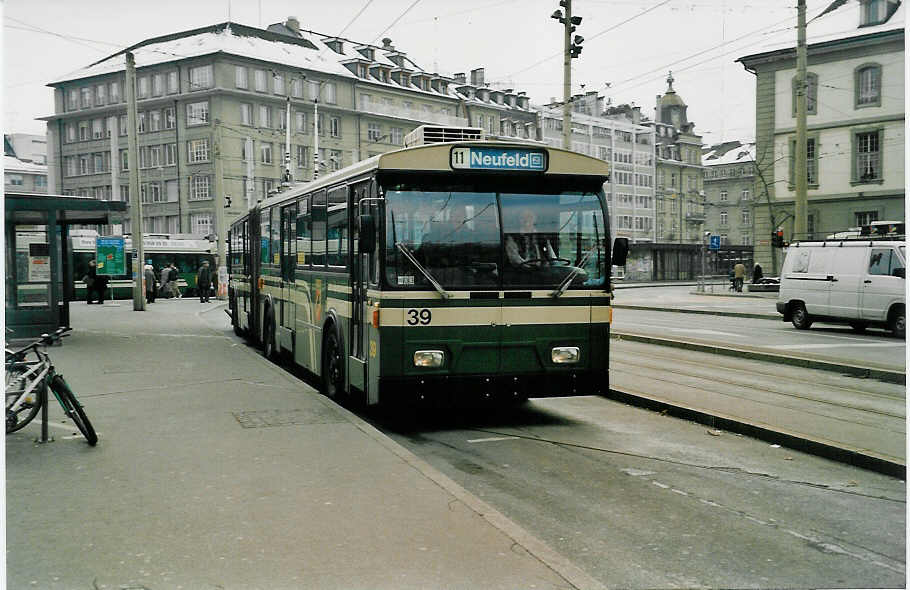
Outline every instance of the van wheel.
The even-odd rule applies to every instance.
[[[791,320],[793,325],[798,329],[804,330],[809,329],[813,322],[803,303],[798,303],[793,306],[791,313]]]
[[[896,337],[901,338],[905,338],[905,308],[902,305],[891,312],[889,319],[889,328]]]
[[[861,334],[866,332],[868,325],[866,322],[854,321],[849,324],[854,331]]]

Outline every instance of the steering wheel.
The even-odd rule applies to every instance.
[[[524,270],[530,270],[539,267],[541,263],[563,262],[567,265],[571,265],[571,261],[567,259],[559,258],[546,259],[542,258],[532,258],[522,261],[519,265],[519,267]]]

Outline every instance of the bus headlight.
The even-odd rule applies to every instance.
[[[580,354],[579,347],[569,346],[565,346],[561,347],[554,347],[551,351],[551,358],[553,363],[562,364],[568,364],[577,363],[580,358]]]
[[[414,353],[414,365],[418,367],[442,367],[444,360],[444,355],[443,351],[435,350],[419,350]]]

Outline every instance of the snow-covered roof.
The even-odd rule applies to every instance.
[[[27,162],[11,156],[4,155],[3,160],[3,167],[5,172],[32,174],[42,174],[46,175],[48,172],[48,167],[45,165],[38,164],[31,162]]]
[[[756,149],[755,143],[751,143],[743,144],[735,141],[732,145],[728,143],[721,144],[709,147],[703,154],[702,159],[703,166],[712,166],[741,163],[749,163],[755,161]]]
[[[860,27],[862,6],[858,0],[845,0],[837,7],[837,1],[825,8],[831,12],[818,12],[821,16],[813,19],[814,14],[807,14],[807,26],[806,30],[807,42],[809,46],[835,41],[841,41],[873,34],[899,30],[903,32],[905,25],[905,9],[904,2],[900,3],[896,10],[886,22],[876,25]],[[767,41],[756,45],[758,52],[739,58],[739,61],[769,53],[790,49],[795,51],[796,45],[795,26],[777,32],[769,37]]]

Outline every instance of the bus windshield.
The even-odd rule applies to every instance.
[[[402,185],[386,186],[386,279],[392,288],[426,289],[435,281],[446,289],[557,289],[563,283],[576,288],[597,288],[606,285],[607,229],[604,223],[600,186],[558,191],[552,183],[536,183],[544,186],[524,186],[511,182],[484,192],[484,186],[446,186],[423,190]]]

